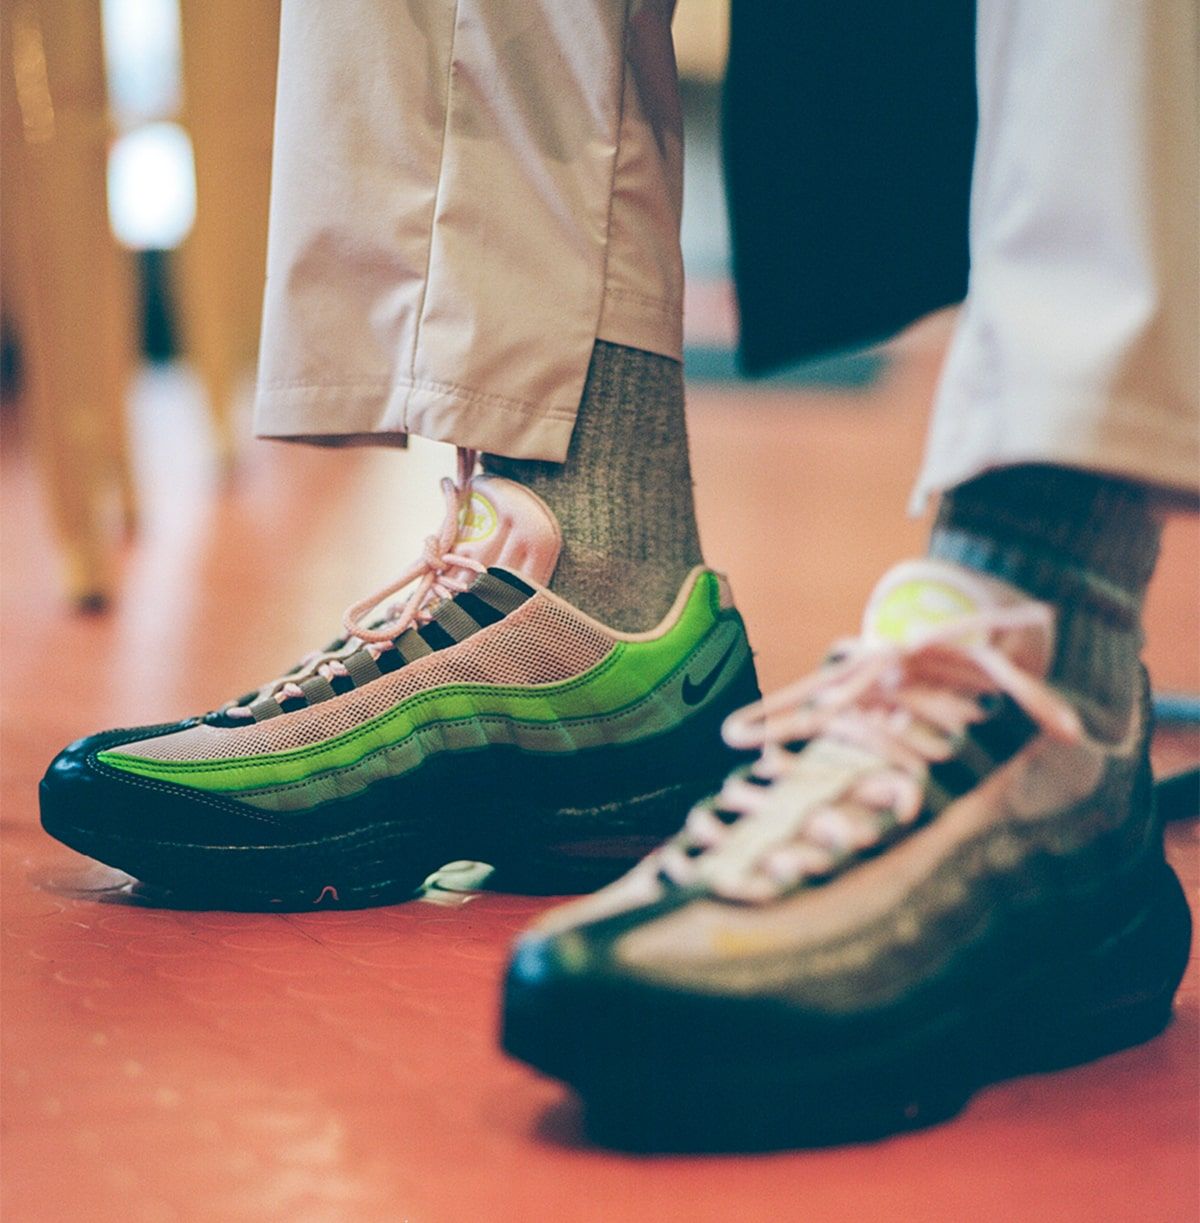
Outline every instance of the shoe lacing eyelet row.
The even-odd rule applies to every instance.
[[[724,726],[729,746],[761,753],[754,765],[733,772],[717,796],[693,809],[680,836],[660,850],[659,870],[676,885],[708,882],[716,893],[733,900],[760,901],[799,884],[827,880],[902,835],[922,814],[931,767],[960,751],[968,727],[989,717],[1001,697],[1010,697],[1047,735],[1077,743],[1084,730],[1070,703],[992,644],[1001,636],[1030,628],[1048,628],[1051,610],[1038,603],[989,610],[937,626],[909,643],[857,640],[841,643],[817,673],[733,715]],[[830,784],[824,757],[844,755],[845,780],[809,804],[802,785],[807,770],[827,789]],[[724,860],[735,846],[739,860],[731,870]]]
[[[446,511],[439,532],[424,539],[421,555],[394,581],[348,607],[343,615],[344,638],[335,644],[339,653],[347,654],[363,647],[376,661],[385,651],[395,648],[395,640],[410,627],[428,623],[439,604],[469,590],[475,577],[487,568],[475,558],[456,552],[462,515],[470,496],[470,482],[477,460],[477,451],[459,448],[457,479],[444,478],[440,484]],[[351,677],[342,659],[318,652],[308,655],[290,675],[276,679],[253,695],[253,699],[229,706],[223,712],[232,719],[252,719],[250,704],[270,696],[280,702],[305,697],[298,679],[317,676],[331,683],[334,679]],[[405,600],[388,605],[382,621],[367,622],[373,610],[411,585],[412,589]]]

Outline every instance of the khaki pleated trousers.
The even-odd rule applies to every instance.
[[[410,433],[515,457],[563,460],[596,339],[681,357],[681,120],[670,28],[673,0],[284,0],[267,283],[257,413],[259,434],[332,443],[399,442]],[[1042,462],[1085,467],[1192,492],[1200,475],[1197,167],[1200,29],[1195,0],[979,0],[978,69],[981,120],[972,195],[970,289],[940,388],[917,499],[1000,464]]]

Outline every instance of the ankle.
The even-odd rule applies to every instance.
[[[595,346],[567,458],[562,464],[485,454],[484,471],[517,481],[535,491],[557,516],[565,544],[550,589],[610,626],[626,632],[653,628],[669,609],[687,573],[701,561],[687,442],[682,369],[676,360],[598,340]]]
[[[1057,643],[1050,679],[1073,697],[1093,733],[1110,740],[1122,734],[1141,690],[1139,656],[1143,638],[1141,622],[1145,593],[1155,565],[1161,528],[1145,488],[1085,471],[1029,465],[996,470],[954,488],[943,497],[929,547],[930,554],[1006,581],[1057,609]]]

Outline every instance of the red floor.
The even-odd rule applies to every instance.
[[[408,455],[323,453],[260,444],[234,487],[217,491],[188,387],[161,375],[143,390],[140,415],[146,494],[143,542],[125,561],[122,600],[107,618],[76,619],[59,607],[36,488],[18,439],[4,456],[2,876],[3,1026],[3,1217],[7,1222],[253,1220],[449,1223],[482,1220],[973,1220],[1196,1220],[1198,982],[1194,961],[1169,1032],[1152,1044],[1061,1075],[1024,1079],[983,1092],[956,1121],[925,1132],[860,1147],[765,1156],[643,1159],[611,1155],[582,1141],[575,1106],[554,1086],[505,1061],[495,1049],[497,985],[509,941],[548,901],[489,893],[447,907],[421,902],[366,912],[252,915],[160,911],[132,904],[125,880],[51,843],[36,827],[34,783],[56,747],[87,730],[198,711],[242,690],[329,635],[342,605],[407,561],[440,509],[428,470],[449,467],[444,453],[418,447]],[[749,397],[700,390],[692,397],[693,440],[707,553],[732,574],[770,685],[807,668],[830,636],[851,630],[857,607],[881,567],[921,546],[924,527],[902,520],[934,358],[919,346],[883,386],[855,399],[827,394]],[[1173,523],[1151,605],[1149,656],[1159,685],[1198,691],[1195,524]],[[1195,823],[1174,827],[1170,850],[1194,896],[1198,878]],[[1161,741],[1160,766],[1200,760],[1194,736]]]

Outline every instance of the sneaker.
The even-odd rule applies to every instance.
[[[842,644],[813,677],[731,717],[724,731],[728,745],[760,753],[690,812],[683,831],[612,887],[552,913],[519,942],[508,973],[503,1039],[509,1053],[581,1092],[595,1136],[628,1147],[689,1148],[794,1145],[867,1137],[951,1115],[979,1085],[1015,1074],[1070,1065],[1149,1038],[1164,1027],[1188,956],[1191,918],[1177,878],[1166,863],[1151,795],[1149,693],[1117,744],[1092,739],[1069,702],[1044,681],[1054,646],[1053,611],[1003,584],[935,560],[904,563],[885,577],[868,605],[862,638]]]
[[[556,520],[540,498],[511,480],[472,474],[475,455],[464,453],[457,482],[443,481],[447,517],[420,557],[396,582],[346,611],[343,637],[305,659],[286,675],[211,713],[168,724],[105,732],[73,743],[54,760],[40,786],[42,823],[51,836],[140,880],[216,905],[244,907],[371,904],[405,897],[442,863],[463,858],[490,862],[511,885],[543,890],[579,890],[612,880],[675,828],[695,799],[714,786],[739,753],[715,746],[723,717],[758,692],[751,652],[725,578],[700,566],[688,576],[664,622],[648,633],[622,633],[600,624],[547,589],[562,543]],[[409,590],[379,621],[371,612]]]

